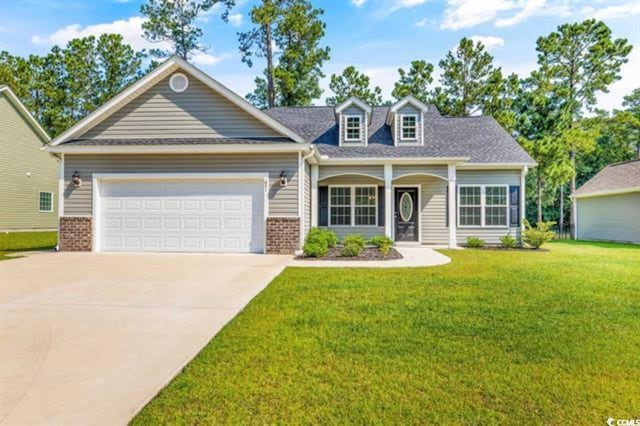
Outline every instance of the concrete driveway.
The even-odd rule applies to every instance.
[[[256,255],[209,255],[46,253],[0,262],[0,423],[11,424],[39,423],[72,424],[124,424],[151,398],[231,319],[285,267],[291,257]]]

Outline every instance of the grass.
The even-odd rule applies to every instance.
[[[36,250],[50,249],[55,247],[57,243],[57,232],[20,232],[0,233],[0,260],[6,260],[16,257],[14,256],[8,256],[14,252]]]
[[[454,262],[435,268],[373,270],[288,268],[278,277],[208,344],[204,350],[133,420],[133,424],[302,423],[412,423],[500,423],[549,424],[604,423],[607,418],[640,418],[640,246],[600,243],[553,242],[548,252],[444,251]]]

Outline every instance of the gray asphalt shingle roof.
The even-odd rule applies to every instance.
[[[321,154],[334,158],[368,157],[372,158],[389,157],[393,158],[418,157],[470,157],[470,163],[534,163],[533,159],[520,146],[492,117],[444,117],[432,112],[424,113],[424,146],[399,147],[394,145],[390,128],[385,124],[389,107],[373,107],[370,123],[368,130],[369,136],[368,147],[338,147],[338,128],[333,107],[278,107],[264,111],[270,116],[289,128],[316,146]]]
[[[640,159],[609,165],[588,181],[576,191],[576,195],[583,195],[608,191],[621,190],[632,188],[640,188]]]

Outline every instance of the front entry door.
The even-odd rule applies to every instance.
[[[395,188],[395,210],[394,214],[395,228],[395,241],[419,241],[418,206],[418,192],[417,188]]]

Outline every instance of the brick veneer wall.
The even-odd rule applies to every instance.
[[[92,251],[92,218],[88,217],[60,217],[59,246],[60,251]]]
[[[300,239],[300,219],[297,217],[267,217],[267,243],[266,245],[268,254],[292,254],[299,249]]]

